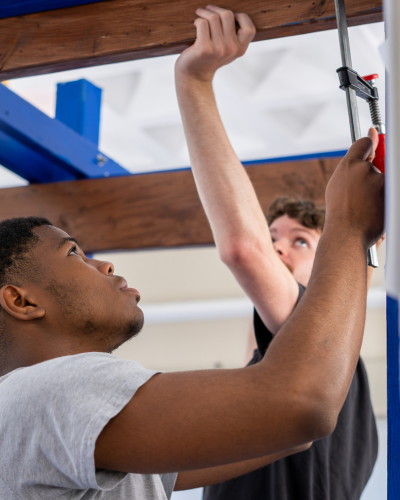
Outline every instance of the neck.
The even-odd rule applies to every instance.
[[[7,351],[0,357],[0,377],[16,369],[30,366],[52,359],[73,354],[78,354],[78,352],[72,352],[69,350],[58,348],[56,352],[48,349],[43,349],[36,345],[33,349],[29,347],[23,349],[21,345],[19,348],[15,348],[9,351]]]
[[[18,368],[27,367],[59,357],[101,350],[97,346],[79,342],[67,336],[64,337],[60,335],[55,338],[53,333],[46,335],[42,332],[23,332],[19,331],[18,335],[13,338],[16,340],[4,349],[1,349],[0,362],[0,377]]]

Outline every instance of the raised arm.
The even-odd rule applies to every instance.
[[[359,356],[365,321],[367,285],[366,250],[383,234],[384,176],[376,171],[370,162],[373,157],[373,142],[369,139],[361,139],[354,144],[337,168],[328,185],[326,196],[327,212],[325,229],[320,241],[310,282],[301,302],[283,326],[261,362],[254,366],[233,370],[211,370],[158,374],[141,387],[123,410],[106,425],[96,442],[95,467],[137,473],[161,473],[201,469],[248,460],[284,451],[325,436],[332,432],[349,388]]]
[[[274,250],[266,221],[249,178],[231,146],[217,110],[212,85],[213,77],[217,69],[244,54],[255,33],[254,25],[246,14],[234,14],[227,10],[210,6],[197,11],[199,18],[195,21],[198,37],[194,45],[183,53],[176,63],[176,87],[191,160],[192,168],[199,194],[212,228],[214,238],[222,260],[231,270],[246,293],[250,297],[267,327],[274,333],[278,330],[291,313],[298,298],[298,287],[292,275],[281,261]],[[241,27],[236,34],[235,19]]]

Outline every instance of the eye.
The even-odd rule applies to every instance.
[[[68,254],[69,255],[73,254],[75,255],[79,255],[76,245],[74,245],[70,250]]]
[[[302,238],[297,238],[295,242],[296,246],[299,246],[303,248],[307,248],[308,246],[308,244],[306,240]]]

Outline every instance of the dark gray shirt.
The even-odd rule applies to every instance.
[[[371,403],[367,376],[363,363],[360,357],[346,400],[338,418],[336,429],[331,435],[313,443],[310,449],[285,458],[252,472],[229,481],[205,488],[204,500],[358,500],[370,477],[377,457],[378,446],[376,424]],[[260,362],[274,337],[263,323],[259,315],[254,310],[254,327],[258,347],[250,364]],[[299,284],[299,301],[305,290],[303,286]]]

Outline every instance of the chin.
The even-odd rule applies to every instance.
[[[115,342],[109,352],[112,352],[118,348],[131,339],[137,336],[141,331],[144,325],[144,316],[142,310],[138,307],[135,317],[121,325],[118,332],[118,339],[115,339]]]

